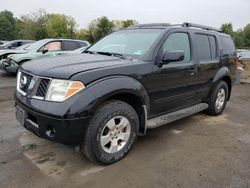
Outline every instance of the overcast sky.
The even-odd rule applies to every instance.
[[[86,27],[91,20],[103,16],[107,16],[110,20],[119,19],[134,19],[141,23],[163,22],[174,23],[181,23],[187,21],[216,27],[220,27],[221,24],[227,22],[232,22],[235,29],[242,28],[248,23],[250,23],[250,0],[170,0],[95,0],[0,0],[0,10],[6,9],[12,11],[18,18],[22,15],[37,11],[41,8],[45,9],[49,13],[61,13],[72,16],[76,19],[79,27]]]

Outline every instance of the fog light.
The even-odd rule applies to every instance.
[[[46,131],[45,132],[46,136],[48,136],[50,138],[55,138],[56,134],[56,133],[55,129],[51,126],[48,126]]]
[[[11,65],[11,63],[4,61],[3,60],[3,65],[6,67],[10,67]]]

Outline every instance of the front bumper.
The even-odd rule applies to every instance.
[[[90,118],[91,117],[63,118],[59,118],[48,115],[33,109],[28,106],[20,101],[17,97],[15,97],[16,105],[17,107],[23,109],[25,118],[24,116],[23,126],[28,130],[32,132],[38,136],[46,139],[64,144],[78,145],[81,144],[82,140],[84,136],[85,129],[89,122]]]
[[[19,67],[19,65],[13,60],[6,59],[2,59],[0,62],[0,69],[6,72],[12,73],[16,73]]]

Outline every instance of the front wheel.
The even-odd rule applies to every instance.
[[[220,114],[224,111],[228,98],[228,86],[226,82],[222,81],[220,81],[216,86],[213,91],[210,98],[209,107],[206,112],[210,115],[211,115],[215,116]]]
[[[138,116],[136,112],[133,107],[126,103],[121,101],[113,100],[106,103],[100,107],[92,118],[85,132],[84,141],[81,148],[84,155],[92,161],[97,162],[104,164],[110,164],[122,159],[129,152],[133,145],[136,139],[138,134],[139,124]]]

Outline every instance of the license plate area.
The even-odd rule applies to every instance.
[[[21,125],[24,126],[27,115],[27,114],[21,107],[17,106],[16,107],[16,118]]]

